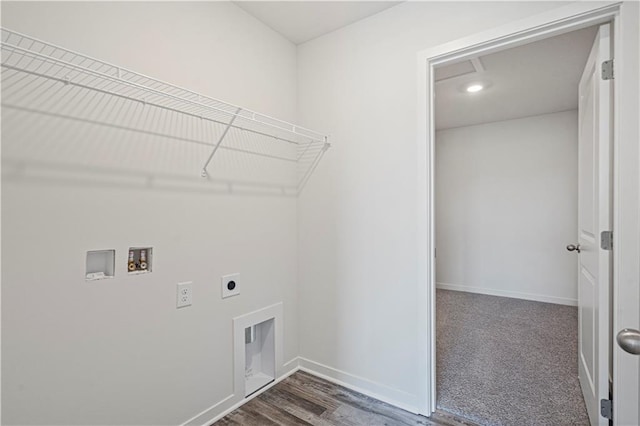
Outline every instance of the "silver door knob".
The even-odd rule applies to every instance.
[[[565,248],[569,251],[577,251],[577,253],[579,253],[581,252],[580,248],[580,244],[575,244],[577,245],[571,244],[570,244]]]
[[[619,346],[625,351],[631,354],[640,355],[640,331],[633,329],[622,329],[617,335],[616,339]]]

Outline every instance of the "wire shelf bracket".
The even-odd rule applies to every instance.
[[[220,145],[224,139],[236,118],[238,113],[240,113],[241,109],[242,108],[238,108],[235,115],[231,117],[231,119],[225,128],[222,134],[216,144],[210,155],[204,165],[202,169],[201,176],[204,177],[208,177],[207,167],[213,158]]]

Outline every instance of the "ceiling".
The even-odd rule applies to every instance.
[[[282,35],[295,44],[300,44],[338,29],[402,3],[401,1],[234,1],[235,4],[268,26]]]
[[[435,113],[436,129],[444,129],[577,109],[578,105],[578,84],[598,28],[591,27],[514,48],[471,59],[460,63],[440,67],[435,70]],[[478,93],[467,93],[464,87],[474,82],[483,82],[487,87]]]

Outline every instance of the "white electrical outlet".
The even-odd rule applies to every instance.
[[[240,274],[236,273],[222,276],[221,283],[222,295],[222,299],[233,296],[240,294],[240,285],[239,280]]]
[[[185,282],[177,284],[177,303],[176,307],[179,308],[188,306],[192,305],[193,292],[192,291],[192,282]]]

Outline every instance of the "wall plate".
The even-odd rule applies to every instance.
[[[237,273],[222,276],[221,283],[221,295],[223,299],[228,297],[235,296],[240,294],[240,285],[239,278],[241,274]]]
[[[177,285],[177,302],[176,307],[180,308],[192,305],[193,297],[192,282],[184,282]]]

